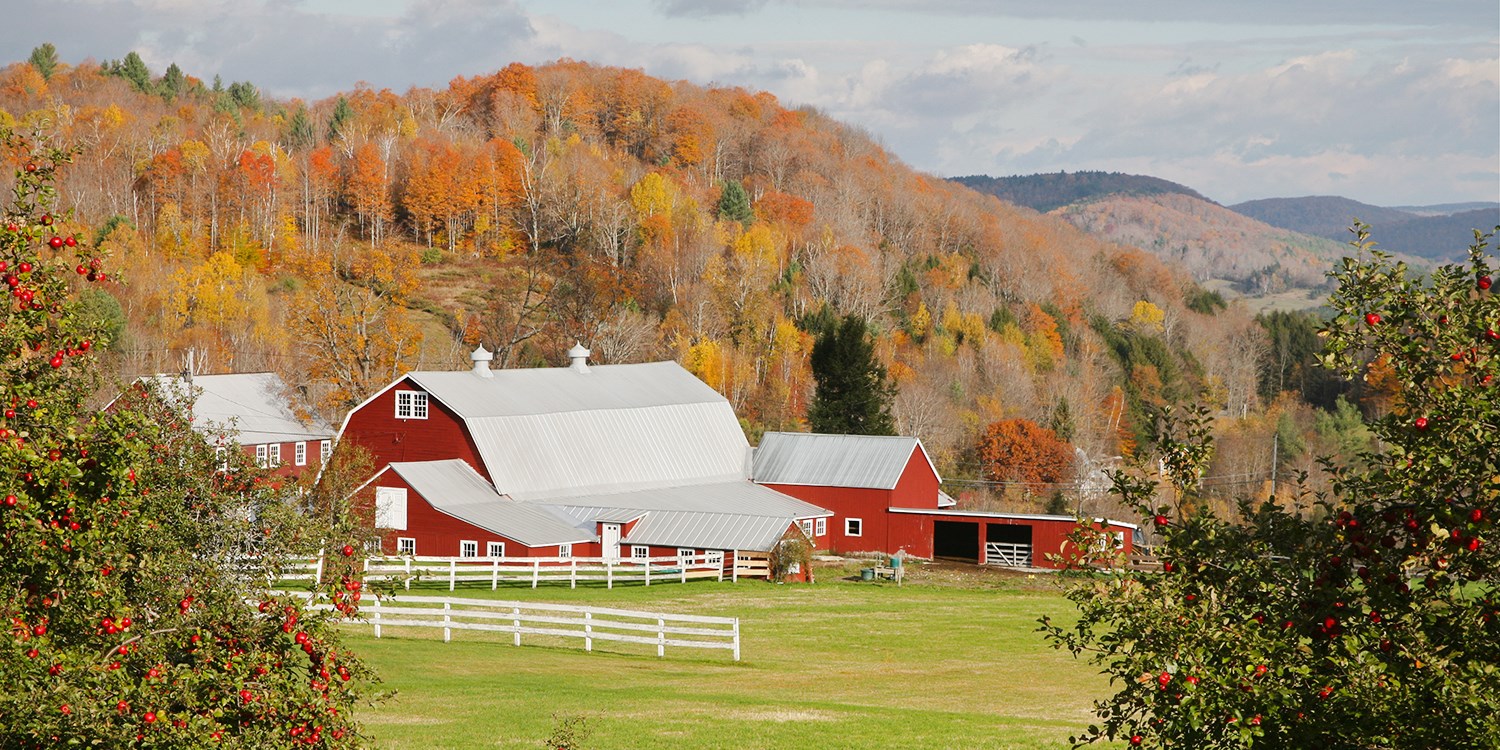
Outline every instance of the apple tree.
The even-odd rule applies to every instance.
[[[337,613],[312,612],[295,597],[273,596],[268,585],[285,560],[353,529],[342,520],[306,514],[294,494],[277,487],[233,449],[220,455],[168,398],[132,387],[102,411],[90,408],[97,393],[114,393],[95,360],[102,319],[79,300],[84,290],[118,282],[106,259],[88,247],[83,228],[52,208],[58,200],[53,184],[73,154],[0,130],[0,156],[17,167],[12,198],[0,214],[0,276],[6,285],[0,320],[0,623],[0,747],[193,748],[357,747],[364,744],[350,712],[370,689],[373,677],[340,641],[335,619],[356,610],[361,590],[351,554],[338,554],[327,592],[339,606]]]
[[[1041,629],[1052,644],[1099,664],[1118,692],[1096,704],[1099,721],[1074,742],[1113,740],[1143,747],[1389,748],[1500,747],[1500,638],[1497,516],[1500,512],[1500,300],[1493,292],[1491,235],[1477,234],[1466,263],[1444,266],[1423,279],[1374,248],[1364,227],[1356,227],[1355,254],[1335,269],[1323,365],[1349,379],[1364,377],[1377,360],[1392,368],[1402,388],[1391,412],[1368,423],[1381,446],[1377,453],[1323,459],[1332,481],[1329,493],[1286,502],[1242,500],[1238,519],[1219,517],[1197,501],[1197,480],[1211,453],[1207,413],[1159,414],[1153,433],[1153,463],[1168,489],[1142,469],[1115,475],[1115,488],[1161,535],[1159,572],[1121,570],[1080,574],[1067,593],[1081,615],[1074,624],[1044,620]]]

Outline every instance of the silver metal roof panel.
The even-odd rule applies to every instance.
[[[766,432],[754,453],[752,477],[758,483],[885,489],[894,489],[913,452],[920,448],[920,442],[915,437]]]
[[[597,536],[576,527],[543,508],[516,501],[500,495],[467,463],[458,459],[435,461],[390,463],[389,467],[436,509],[471,524],[532,547],[568,543],[596,541]]]
[[[238,374],[193,375],[191,382],[196,397],[191,407],[194,429],[203,433],[228,432],[242,445],[333,439],[333,429],[310,418],[304,421],[289,406],[289,389],[276,373],[236,373]],[[157,375],[142,379],[154,382],[163,396],[180,402],[189,398],[187,381],[178,375]]]

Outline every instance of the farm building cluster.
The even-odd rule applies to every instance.
[[[918,438],[769,432],[752,448],[728,400],[675,362],[590,366],[587,348],[570,349],[567,367],[492,370],[492,353],[476,348],[469,370],[410,372],[351,409],[337,435],[288,408],[288,391],[273,374],[196,376],[195,424],[208,431],[236,427],[242,449],[278,471],[317,470],[337,439],[364,448],[374,460],[373,474],[355,494],[373,506],[383,554],[404,556],[645,559],[676,555],[725,564],[767,554],[787,538],[805,537],[814,550],[950,558],[992,565],[1054,567],[1047,554],[1062,552],[1077,522],[1073,517],[964,511],[942,489],[938,472]],[[1132,545],[1135,525],[1097,518],[1123,549]],[[166,393],[185,392],[183,379],[157,377]]]

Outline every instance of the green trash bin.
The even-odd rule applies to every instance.
[[[889,559],[889,567],[894,568],[898,568],[902,567],[902,557],[898,556],[890,556]]]
[[[862,581],[874,581],[874,568],[862,568],[860,576]]]

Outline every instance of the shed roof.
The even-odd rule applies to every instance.
[[[396,462],[388,465],[388,469],[395,472],[414,490],[438,511],[532,547],[559,544],[594,541],[596,536],[579,528],[545,509],[501,496],[467,462],[457,459],[421,462]]]
[[[520,500],[567,495],[587,495],[747,478],[749,447],[728,400],[674,362],[655,363],[596,366],[584,371],[567,368],[499,370],[486,379],[471,372],[414,372],[407,378],[464,419],[496,490]]]
[[[913,452],[920,451],[931,467],[931,463],[918,439],[913,437],[774,432],[766,432],[754,453],[752,477],[757,483],[886,489],[895,488]]]
[[[190,399],[194,430],[205,433],[222,430],[232,432],[237,442],[244,445],[329,439],[333,437],[332,429],[314,418],[302,419],[290,407],[290,391],[278,374],[269,372],[204,375],[194,375],[191,379],[191,394],[187,379],[174,375],[157,375],[141,379],[155,383],[165,397],[181,402]]]

